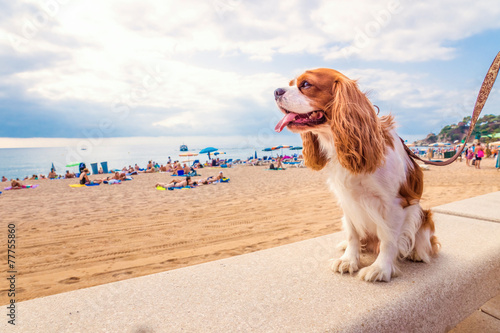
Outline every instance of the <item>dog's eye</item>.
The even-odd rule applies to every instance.
[[[312,86],[308,81],[303,81],[300,86],[300,88],[308,88]]]

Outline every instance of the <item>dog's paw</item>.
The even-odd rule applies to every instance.
[[[371,282],[379,281],[383,281],[388,282],[391,280],[391,276],[396,276],[397,274],[395,266],[382,266],[375,263],[371,265],[360,270],[358,277],[363,280]]]
[[[416,250],[413,250],[411,254],[407,257],[408,259],[413,261],[416,262],[422,262],[423,260],[419,255]]]
[[[340,258],[332,261],[331,265],[331,269],[335,272],[344,273],[350,272],[348,273],[352,274],[357,271],[358,271],[358,260],[354,259],[346,258],[342,257]]]

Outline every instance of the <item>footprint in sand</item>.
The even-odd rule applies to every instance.
[[[58,281],[59,283],[66,284],[71,284],[76,283],[80,281],[80,278],[78,277],[72,277],[62,280]]]

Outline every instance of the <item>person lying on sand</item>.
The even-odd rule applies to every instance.
[[[110,179],[121,180],[126,180],[127,176],[126,173],[122,172],[121,173],[119,172],[115,172],[114,176]],[[109,177],[108,178],[109,180]]]
[[[215,179],[215,181],[222,180],[224,177],[223,173],[224,172],[220,171],[219,174]]]
[[[155,186],[155,188],[159,186],[165,188],[170,188],[174,187],[178,188],[188,186],[194,186],[199,185],[198,182],[199,181],[194,181],[190,178],[192,177],[186,177],[186,179],[184,180],[180,179],[176,179],[172,180],[169,184],[159,183],[158,182]]]
[[[11,188],[14,189],[18,189],[22,188],[22,184],[18,181],[16,180],[12,180],[11,183]]]
[[[210,176],[205,179],[199,180],[198,183],[200,185],[207,185],[217,181],[219,179],[215,178],[213,177],[215,176]]]
[[[9,180],[4,176],[2,176],[2,182],[5,182]]]

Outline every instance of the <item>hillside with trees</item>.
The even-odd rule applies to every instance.
[[[426,145],[438,142],[448,142],[452,143],[457,140],[460,141],[465,138],[470,126],[471,117],[467,116],[461,121],[456,124],[447,125],[442,128],[439,134],[431,133],[424,139],[416,142],[417,145]],[[485,115],[479,118],[469,139],[469,143],[476,139],[480,139],[481,142],[487,143],[493,141],[500,140],[500,115]]]

